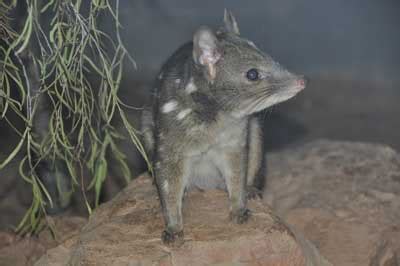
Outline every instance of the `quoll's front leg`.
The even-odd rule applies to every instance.
[[[264,186],[265,164],[265,160],[264,156],[262,132],[261,126],[257,116],[253,116],[249,121],[248,136],[248,153],[247,176],[247,199],[253,199],[262,198],[262,189]]]
[[[250,215],[250,212],[247,208],[246,180],[247,168],[247,154],[242,147],[238,147],[224,153],[222,166],[220,170],[223,174],[226,182],[229,195],[230,203],[230,217],[233,222],[240,224],[245,223],[248,219]]]
[[[156,181],[158,188],[166,229],[162,232],[162,240],[165,244],[172,245],[180,245],[183,241],[183,230],[182,207],[182,203],[185,186],[185,181],[183,175],[183,164],[182,160],[174,161],[170,159],[162,159],[156,163],[155,171]]]

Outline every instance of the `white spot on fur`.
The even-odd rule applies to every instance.
[[[175,110],[176,109],[178,104],[177,101],[173,100],[170,101],[166,103],[162,106],[162,110],[160,110],[164,113],[168,113]]]
[[[186,85],[185,89],[186,93],[188,93],[189,94],[194,92],[197,91],[197,88],[193,81],[193,78],[191,78],[189,83]]]
[[[162,190],[166,193],[168,194],[169,192],[169,184],[167,180],[165,180],[162,185]]]
[[[181,80],[182,79],[175,79],[175,83],[178,84],[180,84]]]
[[[180,120],[184,119],[190,112],[191,114],[192,109],[186,108],[188,109],[185,109],[179,112],[177,116],[177,119]]]
[[[163,77],[163,72],[161,72],[158,77],[158,78],[160,81]]]
[[[254,48],[258,49],[256,45],[251,41],[247,41],[248,44]]]

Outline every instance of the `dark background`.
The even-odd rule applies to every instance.
[[[399,58],[400,36],[400,2],[395,0],[338,0],[334,1],[322,0],[298,0],[214,1],[210,0],[202,1],[160,1],[148,0],[146,1],[121,1],[121,21],[124,26],[124,39],[138,63],[140,69],[144,70],[157,68],[162,61],[181,44],[191,38],[192,32],[200,25],[221,25],[224,7],[231,10],[237,18],[242,35],[258,44],[262,49],[271,54],[293,70],[311,75],[341,75],[362,79],[399,81],[398,69],[400,62]]]
[[[191,39],[193,32],[201,25],[208,25],[217,28],[222,24],[224,7],[231,10],[237,18],[242,36],[253,41],[263,50],[289,69],[297,73],[308,76],[311,82],[304,92],[296,98],[275,107],[266,115],[267,139],[273,149],[295,140],[304,141],[316,138],[326,138],[386,143],[400,150],[400,121],[399,117],[400,83],[400,2],[395,0],[346,0],[330,1],[326,0],[212,1],[180,1],[176,0],[168,1],[144,0],[142,1],[121,1],[120,17],[123,27],[122,34],[128,49],[136,60],[138,67],[136,72],[127,74],[122,93],[127,93],[130,102],[138,105],[142,104],[160,65],[178,46]]]

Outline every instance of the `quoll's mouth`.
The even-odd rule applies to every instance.
[[[302,77],[297,78],[294,82],[294,87],[300,91],[304,89],[305,89],[306,86],[308,82],[307,78],[306,78],[302,76]]]
[[[296,80],[296,86],[302,89],[306,88],[305,87],[306,81],[303,79],[300,79]]]
[[[289,99],[293,97],[300,92],[305,89],[307,82],[307,80],[303,77],[299,77],[288,82],[286,85],[279,88],[273,96],[277,96],[275,97],[282,99],[279,102],[288,100]]]
[[[290,81],[287,81],[286,85],[282,85],[282,86],[272,93],[261,93],[255,97],[254,96],[246,100],[239,104],[239,108],[233,112],[234,117],[239,117],[260,111],[280,103],[288,100],[296,95],[301,91],[304,90],[307,84],[307,80],[304,76],[300,76]]]

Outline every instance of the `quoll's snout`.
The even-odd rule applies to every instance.
[[[295,82],[296,86],[297,87],[302,90],[303,89],[305,88],[308,82],[308,79],[305,77],[303,76],[299,76],[301,77],[297,78]]]
[[[297,86],[302,87],[304,88],[305,86],[305,80],[303,79],[298,79],[297,82]]]

